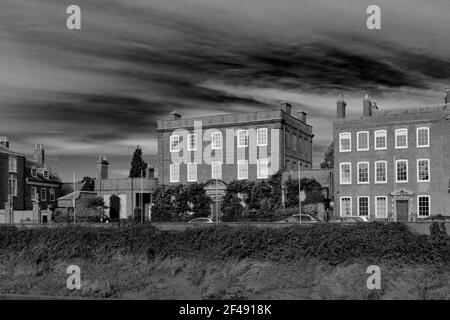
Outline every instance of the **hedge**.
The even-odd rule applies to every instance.
[[[333,265],[363,260],[376,264],[386,260],[404,263],[437,264],[450,264],[450,240],[448,236],[429,236],[412,234],[405,225],[398,223],[383,224],[375,222],[355,225],[322,224],[300,227],[296,226],[277,229],[244,227],[237,228],[224,226],[193,229],[181,232],[165,232],[159,231],[148,225],[131,225],[119,228],[70,227],[31,229],[0,228],[0,259],[7,257],[19,258],[38,264],[44,261],[50,262],[55,260],[79,258],[108,261],[116,255],[142,255],[147,254],[149,258],[163,257],[197,258],[211,260],[238,259],[248,258],[260,260],[291,261],[308,258],[320,259]]]

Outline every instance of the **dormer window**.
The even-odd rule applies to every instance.
[[[37,173],[37,170],[34,168],[32,168],[31,171],[31,175],[34,177],[36,177]]]
[[[43,173],[44,178],[48,179],[49,177],[49,172],[46,170],[44,170]]]

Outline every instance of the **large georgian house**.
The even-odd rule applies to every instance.
[[[413,221],[433,215],[450,215],[450,95],[448,91],[444,104],[419,108],[382,110],[366,95],[363,104],[363,113],[361,117],[346,118],[346,103],[341,95],[337,102],[337,117],[333,126],[335,151],[334,155],[335,189],[335,215],[340,216],[367,216],[372,220]]]

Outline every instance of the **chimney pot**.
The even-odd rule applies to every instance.
[[[363,117],[370,117],[372,114],[371,110],[372,112],[371,102],[368,94],[365,94],[365,96],[363,102]]]
[[[45,154],[44,145],[42,144],[36,144],[35,147],[33,155],[33,159],[41,166],[43,166],[45,163]]]
[[[0,145],[6,148],[9,148],[9,141],[7,137],[5,136],[1,136],[0,139]]]
[[[176,111],[172,111],[170,114],[170,120],[177,120],[181,118],[181,115]]]
[[[98,160],[97,163],[98,178],[99,180],[104,179],[108,179],[108,173],[109,163],[104,155],[100,155]]]
[[[299,111],[301,112],[297,112],[297,118],[303,122],[306,123],[307,117],[307,113],[304,111]]]
[[[339,94],[337,102],[336,101],[337,107],[337,118],[345,118],[346,116],[346,105],[347,105],[345,101],[344,102],[344,97],[342,93],[340,94]]]

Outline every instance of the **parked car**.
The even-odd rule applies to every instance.
[[[425,218],[418,220],[421,221],[433,221],[446,222],[450,222],[450,216],[436,215],[432,215]]]
[[[215,222],[210,218],[195,218],[191,220],[187,223],[192,224],[211,224]]]
[[[307,224],[314,223],[319,223],[320,221],[312,216],[308,214],[301,214],[301,221],[300,218],[300,214],[295,214],[284,220],[278,221],[276,222],[279,223],[303,223]]]
[[[101,223],[108,223],[112,220],[106,215],[102,215],[99,219]]]
[[[332,223],[360,223],[369,222],[369,220],[367,217],[357,216],[353,216],[349,217],[338,217],[330,220],[329,222]]]

